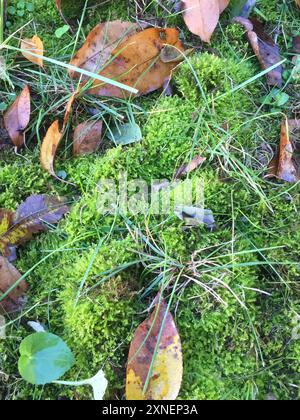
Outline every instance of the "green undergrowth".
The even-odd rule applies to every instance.
[[[70,139],[67,135],[56,162],[56,169],[64,172],[75,187],[51,179],[39,166],[38,145],[45,129],[42,122],[32,121],[27,149],[19,156],[9,152],[4,153],[0,169],[0,207],[13,209],[31,193],[49,193],[67,197],[72,204],[70,214],[54,229],[37,237],[19,250],[16,265],[23,274],[37,265],[27,278],[30,288],[23,317],[11,322],[7,329],[7,339],[0,341],[0,398],[23,399],[91,398],[90,389],[67,389],[59,386],[33,387],[20,380],[17,370],[18,347],[22,339],[29,334],[28,320],[39,320],[49,330],[65,339],[75,354],[76,364],[67,379],[80,379],[90,376],[103,367],[109,382],[108,398],[124,398],[124,385],[128,347],[136,327],[146,316],[146,311],[160,286],[168,284],[165,293],[167,298],[174,284],[169,277],[171,271],[176,276],[182,271],[172,309],[182,339],[184,356],[184,378],[180,399],[299,399],[300,341],[297,332],[300,311],[299,266],[300,238],[299,221],[299,186],[280,183],[266,178],[266,169],[278,145],[282,112],[260,106],[260,98],[266,93],[265,79],[260,77],[252,84],[244,83],[261,72],[245,41],[243,31],[236,25],[230,25],[217,33],[213,45],[215,54],[210,51],[190,57],[174,74],[173,97],[164,97],[158,93],[129,104],[116,104],[115,109],[126,116],[130,111],[142,127],[143,139],[141,143],[122,148],[107,143],[105,148],[93,156],[74,159],[70,153]],[[204,183],[205,208],[213,210],[217,228],[212,231],[200,226],[189,230],[172,212],[166,215],[144,214],[100,214],[99,209],[99,184],[105,179],[117,181],[126,174],[128,181],[142,179],[149,184],[154,180],[172,180],[177,168],[199,153],[207,162],[187,177],[195,183],[200,180]],[[54,8],[49,6],[49,15],[38,20],[47,29],[53,12],[52,26],[61,24]],[[125,6],[123,11],[108,6],[102,16],[122,17],[129,12]],[[258,5],[261,13],[267,13],[272,23],[274,8],[261,1]],[[79,110],[88,109],[90,99],[81,98]],[[108,112],[103,118],[112,126],[116,122]],[[35,96],[34,102],[37,114],[40,101]],[[61,116],[61,108],[55,107],[54,113]],[[51,118],[45,107],[45,120]],[[209,287],[214,296],[203,289]]]

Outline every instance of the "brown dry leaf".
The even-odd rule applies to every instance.
[[[69,99],[67,104],[63,122],[62,134],[64,132],[69,119],[71,114],[74,102],[76,98],[80,91],[80,87],[78,86],[76,90],[71,96]]]
[[[179,38],[179,32],[175,29],[168,29],[150,28],[131,36],[127,40],[114,50],[112,54],[114,57],[110,63],[99,73],[100,75],[117,81],[138,90],[138,96],[147,94],[160,88],[170,79],[173,70],[177,64],[172,62],[168,63],[164,63],[159,56],[166,45],[171,45],[182,51],[184,50],[183,46]],[[103,96],[125,98],[132,95],[132,94],[112,85],[105,84],[95,80],[92,88],[88,93]]]
[[[23,279],[0,303],[0,313],[4,314],[8,314],[20,311],[22,310],[25,302],[25,294],[28,288],[26,283]],[[15,285],[18,280],[20,279],[21,275],[17,269],[5,258],[0,256],[0,299],[2,294],[6,293],[11,287]]]
[[[183,0],[182,3],[183,16],[186,24],[189,29],[193,34],[197,35],[205,42],[210,42],[213,33],[217,26],[221,14],[226,8],[231,0]]]
[[[177,179],[193,171],[203,164],[206,160],[207,159],[199,155],[194,158],[187,164],[182,165],[177,171],[175,175],[175,179]]]
[[[49,172],[49,174],[57,178],[54,169],[54,162],[57,150],[63,135],[59,128],[59,122],[57,119],[49,128],[44,139],[41,147],[40,160],[42,165],[45,170]]]
[[[22,53],[22,54],[26,59],[35,64],[36,64],[42,68],[43,68],[43,60],[44,50],[43,43],[39,37],[35,35],[30,39],[26,39],[22,40],[21,45]],[[37,55],[39,55],[42,57],[35,57],[30,54],[30,52],[31,52]]]
[[[179,393],[181,387],[183,368],[181,340],[172,316],[165,301],[161,300],[157,305],[151,316],[139,326],[135,333],[130,349],[127,369],[126,390],[126,394],[127,400],[175,400]],[[145,394],[143,392],[151,365],[155,356],[154,364],[149,384]],[[157,348],[157,343],[161,334],[159,345]]]
[[[297,6],[298,5],[300,8],[300,0],[295,0]]]
[[[28,86],[26,85],[22,92],[8,110],[4,113],[4,125],[13,143],[17,148],[17,149],[21,148],[24,143],[25,139],[24,131],[29,123],[30,119],[31,106],[30,101],[30,91]]]
[[[246,29],[249,42],[263,69],[267,69],[281,61],[280,51],[278,45],[274,42],[270,36],[265,33],[263,25],[256,19],[249,19],[238,17],[233,20],[239,23]],[[267,81],[270,86],[282,87],[282,76],[283,68],[281,65],[270,71],[267,75]]]
[[[74,132],[73,147],[73,153],[75,156],[92,154],[98,149],[101,143],[102,139],[102,133],[103,123],[99,121],[98,122],[94,122],[85,122],[77,126]]]
[[[68,212],[68,207],[66,206],[64,201],[56,197],[44,195],[32,195],[23,202],[18,208],[15,213],[4,209],[0,209],[0,251],[3,256],[9,258],[11,257],[15,247],[24,243],[32,238],[33,234],[47,230],[48,225],[56,223],[61,219],[64,214]]]
[[[300,132],[300,120],[289,120],[287,119],[282,122],[281,129],[281,137],[280,142],[279,153],[277,157],[271,162],[269,170],[269,175],[274,176],[278,178],[287,182],[294,183],[300,181],[300,173],[299,166],[295,160],[294,156],[297,143],[299,146]]]
[[[119,20],[108,22],[99,24],[91,31],[82,47],[73,58],[70,64],[93,73],[98,73],[111,56],[111,54],[120,43],[126,41],[131,35],[139,30],[139,25],[128,22],[123,22]],[[80,74],[73,70],[69,70],[69,74],[72,78],[81,76]],[[82,76],[84,81],[86,77]]]

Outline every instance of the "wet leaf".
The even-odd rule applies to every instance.
[[[175,400],[179,393],[181,385],[183,368],[181,340],[172,316],[168,309],[166,302],[162,300],[157,305],[151,316],[140,325],[136,331],[130,348],[127,369],[126,392],[127,400]],[[149,385],[144,395],[143,390],[147,381],[149,370],[154,360],[153,368],[151,374]]]
[[[57,150],[63,135],[59,128],[59,122],[57,119],[50,127],[47,132],[42,144],[41,149],[40,157],[41,163],[44,169],[52,176],[57,177],[54,170],[54,162]]]
[[[88,155],[94,153],[99,147],[102,141],[102,133],[103,123],[99,121],[97,122],[89,121],[91,122],[85,122],[77,126],[74,132],[73,147],[73,153],[75,156],[84,155]]]
[[[110,61],[99,74],[102,76],[112,79],[138,90],[138,96],[144,95],[161,88],[171,77],[173,69],[177,66],[177,62],[164,63],[159,56],[166,45],[170,45],[183,52],[183,47],[179,37],[179,32],[175,29],[168,29],[150,28],[129,37],[126,41],[121,43],[112,53],[113,58]],[[116,86],[105,84],[95,80],[93,84],[93,88],[89,90],[90,94],[113,97],[125,98],[133,94],[123,90]]]
[[[252,48],[260,63],[263,69],[267,69],[281,61],[280,51],[279,48],[269,35],[265,33],[263,25],[256,19],[247,19],[240,17],[238,17],[233,20],[239,23],[244,26],[247,32],[247,37]],[[267,81],[270,86],[282,87],[282,75],[283,69],[281,65],[272,70],[267,74]]]
[[[204,209],[200,208],[187,206],[183,205],[178,205],[175,209],[175,213],[180,219],[184,221],[187,227],[191,227],[195,226],[204,225],[210,230],[214,230],[216,227],[214,216],[212,211],[208,209]]]
[[[299,148],[300,130],[300,120],[287,120],[287,119],[282,122],[281,129],[281,135],[279,151],[278,156],[271,162],[269,174],[287,182],[294,183],[298,182],[300,179],[299,163],[297,163],[294,155],[298,146]]]
[[[229,4],[229,0],[183,0],[182,3],[183,16],[186,24],[189,29],[193,34],[197,35],[205,42],[210,42],[213,33],[217,26],[221,14]]]
[[[4,314],[8,314],[20,311],[22,310],[25,303],[25,294],[28,288],[26,282],[23,280],[0,302],[0,313]],[[20,272],[4,257],[0,256],[0,299],[2,294],[6,293],[12,286],[14,286],[21,276]]]
[[[57,223],[68,211],[68,207],[60,198],[44,195],[33,195],[26,199],[18,208],[15,213],[5,210],[0,210],[0,251],[4,257],[10,257],[12,253],[11,247],[14,247],[24,243],[32,238],[33,234],[47,230],[47,225]]]
[[[22,92],[8,110],[4,113],[4,125],[13,143],[17,148],[17,149],[21,148],[24,143],[25,139],[24,131],[29,123],[30,119],[31,106],[30,101],[30,94],[29,87],[26,85]]]
[[[38,65],[39,67],[43,68],[43,61],[44,49],[42,40],[37,36],[36,35],[29,39],[23,39],[21,43],[22,55],[29,61],[33,63]],[[35,57],[30,54],[30,52],[40,56],[42,57]]]
[[[74,357],[71,351],[64,341],[56,335],[44,332],[39,332],[26,337],[22,342],[20,346],[20,356],[18,365],[20,373],[23,379],[32,384],[37,385],[44,385],[58,379],[66,373],[74,364]]]
[[[112,129],[108,136],[115,144],[124,146],[130,144],[135,143],[142,140],[142,133],[140,127],[135,123],[127,123],[116,128]]]
[[[194,158],[187,164],[185,164],[178,169],[175,175],[175,179],[177,179],[183,176],[188,174],[196,169],[203,164],[206,160],[206,158],[202,158],[204,157],[198,155]]]
[[[70,64],[93,73],[98,73],[110,57],[112,53],[119,44],[126,41],[131,35],[139,30],[139,26],[130,22],[123,22],[119,20],[98,24],[89,34],[84,44],[74,57]],[[68,72],[71,77],[79,77],[79,73],[76,73],[73,69]]]

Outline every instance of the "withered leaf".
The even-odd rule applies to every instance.
[[[41,163],[44,169],[52,176],[56,177],[54,169],[54,162],[57,150],[63,135],[59,128],[59,122],[57,119],[49,128],[44,139],[42,143],[40,157]]]
[[[181,166],[177,171],[175,175],[175,179],[177,179],[193,171],[203,164],[206,160],[207,159],[199,155],[194,158],[188,163]]]
[[[243,26],[244,26],[247,32],[247,37],[251,46],[261,65],[264,70],[269,68],[281,61],[280,51],[278,46],[269,35],[265,32],[262,24],[256,19],[249,19],[238,17],[233,20]],[[278,65],[275,69],[271,70],[267,75],[267,81],[270,86],[282,87],[282,75],[283,69],[282,65]]]
[[[25,294],[28,288],[26,283],[23,279],[0,303],[0,313],[4,314],[8,314],[20,311],[23,307],[25,302]],[[10,288],[16,284],[21,277],[20,272],[4,257],[0,256],[0,299],[2,294],[6,293]]]
[[[278,156],[271,162],[269,174],[287,182],[294,183],[300,181],[300,177],[299,162],[297,163],[294,155],[298,146],[299,148],[300,140],[300,120],[289,120],[287,119],[282,122],[281,129],[281,135],[279,151]]]
[[[17,149],[21,148],[24,143],[25,139],[24,131],[29,123],[30,119],[31,106],[30,101],[30,91],[28,86],[26,85],[21,93],[14,102],[9,109],[5,112],[4,117],[4,125],[13,143],[17,148]]]
[[[126,41],[122,43],[113,51],[111,60],[99,74],[105,77],[116,80],[121,83],[134,88],[138,90],[138,96],[149,93],[162,87],[166,81],[170,78],[173,70],[177,64],[172,62],[168,63],[164,63],[160,57],[161,52],[166,45],[170,45],[176,47],[176,49],[183,51],[183,46],[179,38],[179,32],[175,29],[167,29],[151,28],[130,36]],[[105,84],[95,80],[89,93],[102,96],[125,98],[133,94],[131,94],[116,86]]]
[[[26,59],[42,68],[43,68],[43,61],[44,49],[42,40],[37,36],[35,35],[30,39],[26,39],[22,40],[21,44],[22,54]],[[36,57],[31,55],[30,52],[40,56],[42,57]]]
[[[56,224],[68,211],[68,207],[60,198],[44,195],[33,195],[24,201],[14,213],[8,210],[2,209],[0,211],[0,251],[4,257],[8,258],[11,256],[13,247],[23,244],[32,238],[33,234],[47,230],[47,224]]]
[[[216,28],[221,14],[226,8],[228,5],[230,0],[183,0],[182,3],[183,16],[186,24],[189,29],[193,34],[197,35],[205,42],[210,42],[212,35]]]
[[[70,64],[93,73],[98,73],[111,56],[111,54],[120,43],[124,41],[139,29],[139,25],[129,22],[123,22],[119,20],[109,22],[101,23],[96,26],[89,34],[84,44],[73,58]],[[80,74],[75,72],[74,70],[69,70],[69,75],[72,77],[79,77]],[[82,79],[86,78],[84,75]]]
[[[92,154],[98,149],[101,143],[102,139],[102,133],[103,123],[99,121],[97,122],[89,121],[91,122],[85,122],[81,124],[76,127],[74,132],[73,147],[73,153],[75,156]]]
[[[126,394],[127,400],[175,400],[179,393],[182,380],[183,366],[181,341],[175,323],[171,314],[165,301],[161,300],[157,305],[151,316],[140,325],[136,331],[130,347],[127,370],[126,389]],[[153,359],[154,363],[150,379],[149,386],[144,394],[143,391]],[[157,349],[157,353],[155,358],[155,350]],[[160,336],[160,343],[157,342]]]

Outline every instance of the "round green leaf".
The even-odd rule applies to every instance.
[[[37,385],[43,385],[59,379],[62,376],[74,365],[74,357],[71,351],[63,340],[59,337],[50,333],[40,332],[29,336],[23,340],[20,346],[20,357],[18,366],[21,376],[29,383]]]

